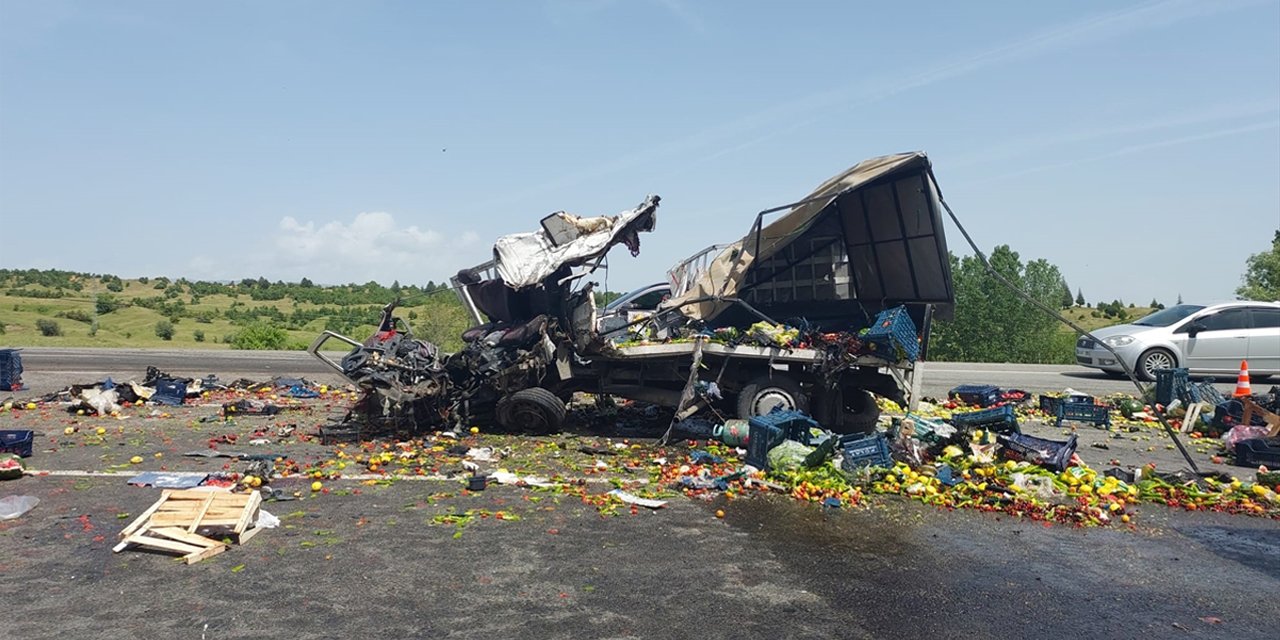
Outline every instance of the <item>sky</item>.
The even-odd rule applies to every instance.
[[[618,249],[597,281],[616,291],[661,281],[670,266],[708,245],[740,239],[761,210],[798,200],[829,177],[866,158],[909,150],[927,151],[944,196],[983,252],[1006,243],[1027,260],[1046,258],[1091,302],[1209,302],[1232,299],[1248,255],[1266,250],[1280,222],[1280,0],[876,3],[839,1],[653,0],[142,2],[0,0],[0,268],[51,268],[121,275],[297,281],[426,284],[486,260],[500,235],[530,231],[551,211],[607,216],[631,208],[652,193],[663,197],[656,231],[643,237],[638,258]],[[947,227],[948,244],[959,255],[971,253],[955,226]]]

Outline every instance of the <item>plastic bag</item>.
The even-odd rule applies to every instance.
[[[1238,443],[1244,440],[1266,438],[1270,430],[1266,427],[1242,425],[1237,425],[1221,437],[1228,450],[1234,450]]]
[[[31,496],[21,496],[11,495],[0,499],[0,520],[7,520],[16,519],[37,506],[40,501],[37,497]]]
[[[1055,491],[1052,479],[1042,475],[1037,475],[1022,473],[1014,473],[1011,477],[1013,486],[1023,492],[1037,497],[1041,499],[1049,499],[1055,495]]]
[[[792,440],[786,440],[768,451],[767,458],[771,468],[776,471],[788,471],[800,468],[809,454],[815,450],[813,448]]]

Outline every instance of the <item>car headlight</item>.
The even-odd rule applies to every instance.
[[[1103,339],[1105,344],[1114,348],[1126,346],[1134,342],[1135,340],[1132,336],[1122,335],[1120,336],[1114,336]]]

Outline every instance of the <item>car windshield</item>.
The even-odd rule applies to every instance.
[[[1203,305],[1190,305],[1184,304],[1170,307],[1147,316],[1131,323],[1134,325],[1158,327],[1166,327],[1178,322],[1195,313],[1205,308]]]

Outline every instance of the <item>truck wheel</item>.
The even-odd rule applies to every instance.
[[[817,401],[814,416],[823,427],[839,434],[854,434],[869,433],[875,429],[880,414],[880,410],[873,395],[862,389],[844,390],[838,387],[828,391]]]
[[[566,414],[565,403],[548,390],[538,387],[517,391],[500,402],[496,409],[496,416],[500,425],[508,429],[527,432],[542,433],[550,433],[556,431],[562,423]]]
[[[739,418],[744,419],[767,414],[779,407],[785,410],[796,410],[807,412],[809,407],[809,399],[795,380],[783,374],[775,373],[773,375],[756,378],[743,387],[738,396],[737,410]]]
[[[863,433],[869,433],[875,429],[881,412],[874,397],[867,391],[859,389],[846,394],[845,410],[833,431],[844,434]]]

